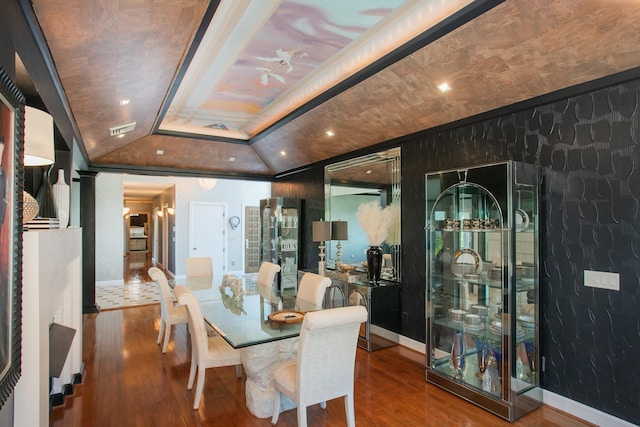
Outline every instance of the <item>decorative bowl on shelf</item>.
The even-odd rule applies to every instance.
[[[451,321],[459,322],[463,322],[465,315],[468,313],[464,310],[458,309],[449,309],[448,316]]]
[[[464,316],[464,321],[465,325],[472,326],[479,326],[481,323],[481,319],[479,315],[473,313],[469,313]]]

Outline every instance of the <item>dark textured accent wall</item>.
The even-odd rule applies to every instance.
[[[640,81],[634,81],[479,123],[429,135],[403,145],[402,213],[403,217],[403,335],[425,342],[424,300],[425,288],[424,175],[428,172],[511,159],[539,165],[543,178],[541,189],[541,350],[546,370],[541,379],[542,386],[551,391],[634,423],[640,423],[640,226],[638,215],[640,196],[640,115],[639,111]],[[583,270],[612,271],[620,274],[620,292],[584,287]]]

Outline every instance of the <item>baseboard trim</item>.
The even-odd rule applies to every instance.
[[[63,405],[64,403],[65,396],[69,396],[74,394],[75,385],[83,383],[82,381],[84,370],[84,363],[82,363],[80,368],[80,372],[73,374],[71,378],[71,383],[65,384],[61,387],[61,392],[55,393],[50,393],[50,408]]]
[[[64,394],[62,393],[54,393],[50,395],[50,399],[49,406],[50,408],[63,405],[64,401]]]
[[[68,384],[65,384],[62,389],[62,394],[65,396],[72,395],[74,392],[74,384],[72,383]]]
[[[599,426],[616,427],[635,427],[636,425],[581,403],[552,392],[543,389],[543,403],[561,411],[568,413],[576,417]]]
[[[83,362],[82,362],[80,366],[80,372],[76,373],[72,375],[72,384],[74,385],[82,383],[84,372],[85,366]]]
[[[65,396],[72,395],[74,391],[74,384],[66,384],[61,387],[61,391],[56,393],[50,393],[50,399],[49,406],[50,408],[63,405],[64,403]]]
[[[425,355],[426,353],[426,344],[420,342],[404,336],[399,335],[399,343],[400,345],[422,354]]]

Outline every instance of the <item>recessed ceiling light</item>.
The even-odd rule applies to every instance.
[[[372,170],[368,170],[367,169],[366,174],[371,174],[372,172]]]
[[[164,150],[159,150],[161,149],[157,150],[156,149],[156,154],[159,155],[164,155]]]
[[[330,137],[334,136],[336,134],[333,131],[329,130],[327,132],[326,130],[326,135]]]
[[[120,105],[127,105],[131,102],[130,101],[129,99],[123,99],[121,100],[120,101]]]
[[[438,85],[437,84],[437,88],[442,92],[447,92],[451,90],[452,89],[450,85],[446,82],[445,82]]]
[[[284,151],[280,151],[280,155],[282,156],[286,156],[286,152]]]
[[[122,134],[120,134],[116,136],[118,137],[116,138],[122,138],[126,135]]]
[[[229,157],[229,159],[227,159],[231,162],[233,162],[237,159],[234,157]]]

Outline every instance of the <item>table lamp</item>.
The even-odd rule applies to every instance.
[[[319,242],[319,253],[318,274],[324,275],[326,271],[325,255],[324,251],[325,247],[325,241],[331,240],[331,222],[326,222],[321,219],[320,221],[313,221],[312,228],[312,240],[315,242]]]
[[[41,180],[37,187],[33,189],[35,197],[39,206],[39,210],[38,215],[42,218],[57,218],[57,210],[49,175],[55,160],[54,125],[52,116],[46,112],[29,106],[25,106],[24,139],[24,167],[32,167],[49,166],[48,170],[43,170]]]
[[[337,250],[336,255],[336,267],[339,267],[341,260],[341,254],[342,256],[341,247],[342,249],[341,241],[348,240],[348,221],[331,221],[331,236],[332,240],[337,240],[338,242],[336,246]]]

